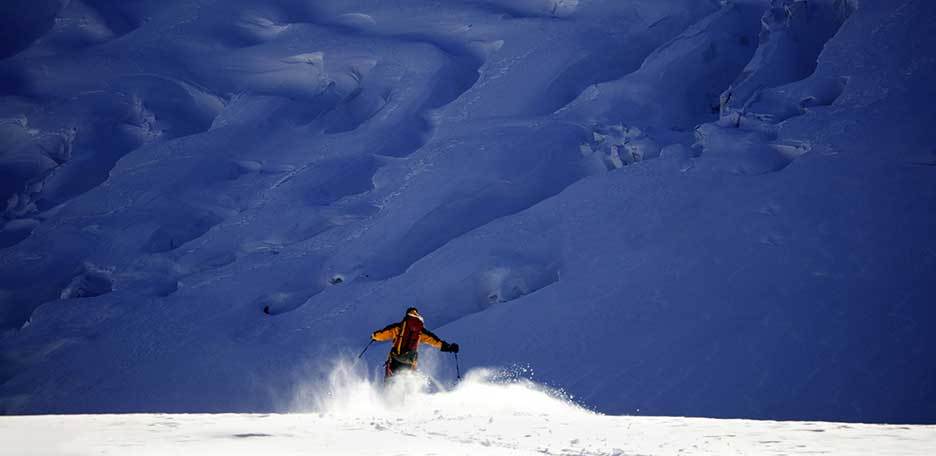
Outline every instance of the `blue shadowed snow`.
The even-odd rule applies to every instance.
[[[370,332],[401,318],[404,308],[417,305],[436,335],[461,345],[461,369],[528,365],[539,382],[563,389],[590,408],[607,413],[781,419],[936,423],[936,282],[936,112],[935,5],[923,0],[485,0],[385,2],[377,0],[67,1],[16,2],[0,6],[0,366],[0,413],[276,411],[301,388],[327,379],[322,369],[366,344]],[[425,363],[447,382],[456,376],[450,356],[424,350]],[[375,344],[363,360],[378,370],[388,347]]]

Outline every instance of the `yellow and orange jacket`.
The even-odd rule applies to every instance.
[[[372,339],[379,342],[393,340],[393,344],[389,356],[402,361],[408,357],[400,357],[411,352],[415,352],[420,343],[429,345],[437,349],[441,349],[443,345],[443,341],[437,336],[428,330],[424,328],[422,319],[408,314],[403,321],[389,325],[382,329],[372,333]],[[415,357],[413,357],[412,362],[415,366]]]

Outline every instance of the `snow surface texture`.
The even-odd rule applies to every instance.
[[[476,371],[452,390],[425,394],[418,378],[408,378],[388,393],[347,366],[332,377],[331,387],[318,387],[317,404],[309,413],[273,414],[187,414],[63,415],[0,417],[0,438],[9,454],[50,455],[134,454],[143,455],[186,454],[210,455],[301,454],[355,455],[382,453],[394,455],[596,455],[609,456],[642,455],[793,455],[804,454],[929,456],[936,447],[936,426],[873,425],[859,424],[604,416],[586,411],[524,381],[502,382],[491,380],[491,372]]]
[[[437,335],[461,344],[463,366],[528,366],[538,381],[566,390],[581,403],[608,413],[887,422],[936,422],[936,280],[936,182],[935,3],[927,0],[680,0],[222,1],[4,1],[0,53],[0,247],[0,413],[283,411],[301,386],[324,381],[336,355],[361,349],[371,331],[400,318],[404,308],[417,305]],[[426,351],[424,358],[447,384],[455,377],[451,359]],[[378,370],[387,347],[374,346],[364,359]]]

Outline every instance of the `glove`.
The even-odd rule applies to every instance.
[[[447,352],[458,353],[459,351],[459,347],[457,343],[450,344],[445,342],[442,343],[441,351],[443,352]]]

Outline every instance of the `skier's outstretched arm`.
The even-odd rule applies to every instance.
[[[420,335],[420,342],[431,346],[444,352],[458,352],[458,344],[450,344],[442,340],[430,331],[423,328],[423,329]]]
[[[400,328],[400,323],[394,323],[380,330],[373,332],[371,339],[375,341],[381,342],[393,339],[399,334]]]

